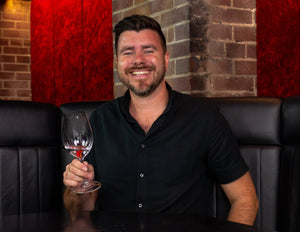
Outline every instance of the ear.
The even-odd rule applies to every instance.
[[[118,63],[118,59],[117,55],[115,55],[114,60],[116,67]]]
[[[169,63],[169,54],[166,50],[164,57],[165,62],[165,66],[166,70],[164,71],[167,71]]]

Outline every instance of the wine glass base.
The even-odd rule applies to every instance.
[[[79,194],[83,194],[91,192],[98,190],[101,186],[101,183],[97,181],[89,181],[87,182],[83,182],[80,186],[70,187],[71,190],[75,193]]]

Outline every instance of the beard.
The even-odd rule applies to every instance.
[[[160,84],[161,84],[164,79],[165,73],[165,65],[164,63],[162,71],[160,71],[154,72],[156,71],[155,67],[151,66],[152,67],[146,66],[132,67],[128,69],[125,70],[125,74],[124,76],[129,74],[132,70],[145,69],[149,69],[154,73],[153,80],[150,84],[146,83],[147,80],[139,80],[137,81],[137,85],[135,86],[130,82],[130,78],[126,78],[119,74],[120,79],[123,84],[136,95],[142,97],[148,96],[155,91]]]

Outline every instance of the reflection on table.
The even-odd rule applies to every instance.
[[[69,219],[69,217],[66,213],[60,212],[54,212],[33,214],[29,214],[5,216],[0,217],[0,231],[57,231],[72,232],[76,231],[97,232],[173,232],[179,231],[190,232],[198,231],[209,232],[216,232],[220,231],[224,232],[247,231],[255,231],[268,232],[265,230],[260,230],[253,227],[218,219],[199,216],[200,215],[176,214],[148,214],[126,213],[117,213],[98,211],[94,212],[81,212],[79,216],[72,223]]]

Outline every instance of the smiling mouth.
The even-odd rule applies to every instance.
[[[150,73],[150,71],[145,70],[142,70],[138,71],[134,71],[130,73],[133,75],[145,75]]]

